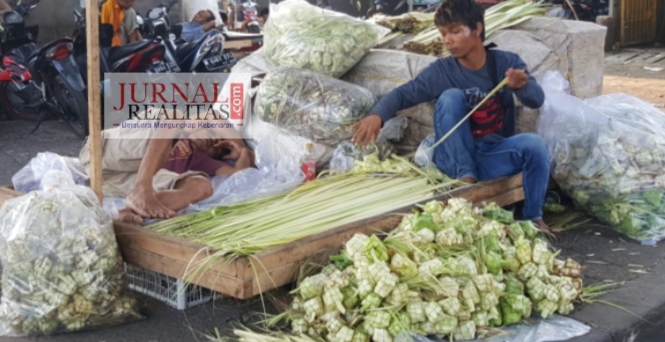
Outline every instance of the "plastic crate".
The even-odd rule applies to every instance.
[[[132,265],[124,263],[124,268],[127,281],[130,289],[160,301],[178,310],[182,310],[203,304],[217,298],[217,293],[199,286],[192,284],[186,285],[182,279],[178,279]]]

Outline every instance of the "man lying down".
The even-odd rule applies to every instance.
[[[126,208],[119,213],[118,219],[129,223],[142,224],[144,219],[167,219],[175,216],[177,212],[193,204],[212,196],[213,190],[210,178],[220,175],[231,175],[241,170],[256,166],[254,162],[254,153],[246,145],[237,131],[231,128],[172,130],[116,127],[102,131],[102,162],[103,196],[113,198],[126,198]],[[89,172],[90,165],[89,144],[87,140],[79,155],[80,161]]]

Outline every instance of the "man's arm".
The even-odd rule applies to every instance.
[[[127,24],[128,41],[131,43],[138,41],[142,39],[142,35],[140,33],[140,27],[137,20],[137,15],[136,11],[132,8],[125,12]]]
[[[376,140],[381,129],[386,122],[395,116],[398,111],[409,108],[419,104],[437,99],[444,90],[448,89],[451,85],[445,74],[442,60],[438,60],[426,68],[413,80],[403,85],[398,87],[383,97],[366,118],[354,124],[351,128],[354,133],[352,140],[353,144],[366,146],[371,142]]]
[[[0,0],[0,15],[4,14],[4,13],[12,11],[12,7],[4,0]]]
[[[540,108],[543,104],[545,99],[544,91],[533,76],[529,74],[526,64],[517,54],[510,53],[508,56],[509,63],[508,67],[518,71],[523,70],[524,72],[525,82],[520,82],[521,87],[512,90],[521,103],[526,107],[534,109]]]
[[[443,91],[450,87],[440,65],[440,60],[433,63],[422,71],[416,78],[398,87],[390,92],[381,99],[370,113],[379,115],[384,123],[394,117],[398,111],[410,108],[419,104],[437,99]]]
[[[203,25],[203,31],[206,32],[207,32],[216,27],[216,22],[214,19],[213,21],[207,22]]]
[[[141,34],[138,28],[130,35],[130,43],[131,43],[142,40],[143,39]]]
[[[216,171],[215,175],[231,175],[237,172],[248,168],[253,167],[253,156],[250,152],[248,148],[242,148],[239,152],[239,156],[236,161],[234,166],[224,165]]]

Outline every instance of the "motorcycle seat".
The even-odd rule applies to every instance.
[[[116,61],[132,54],[143,49],[152,43],[152,40],[145,39],[140,41],[129,44],[123,46],[110,48],[109,57],[110,61]]]

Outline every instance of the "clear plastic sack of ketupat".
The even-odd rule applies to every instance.
[[[584,210],[621,233],[644,244],[652,244],[665,239],[665,176],[662,172],[665,161],[665,112],[637,98],[624,94],[610,94],[582,100],[566,93],[568,84],[562,76],[549,71],[541,82],[546,96],[545,104],[541,110],[538,126],[538,132],[549,146],[552,157],[552,177],[561,188]]]
[[[128,293],[124,277],[123,262],[113,230],[113,222],[90,188],[75,184],[70,174],[54,170],[45,173],[41,180],[43,188],[9,200],[0,208],[0,259],[2,263],[2,299],[0,303],[0,335],[16,337],[48,335],[98,329],[120,325],[145,319],[139,312],[136,299]]]

